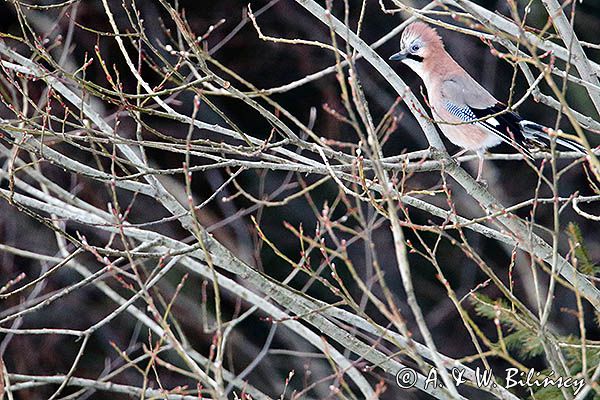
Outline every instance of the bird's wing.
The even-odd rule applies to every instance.
[[[520,123],[522,119],[519,115],[511,111],[506,111],[506,107],[499,102],[480,85],[471,78],[467,79],[460,77],[444,80],[441,86],[441,93],[445,110],[463,122],[472,122],[498,136],[503,141],[530,155],[529,150],[523,145],[525,141]]]
[[[484,109],[493,106],[499,102],[476,81],[468,75],[464,74],[455,75],[444,80],[441,86],[442,95],[445,99],[449,100],[458,105],[468,106],[473,108]]]

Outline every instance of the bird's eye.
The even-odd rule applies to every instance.
[[[410,51],[413,53],[416,52],[420,50],[420,45],[418,44],[414,44],[410,47]]]

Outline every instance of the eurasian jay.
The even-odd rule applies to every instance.
[[[508,143],[530,158],[529,147],[546,147],[550,140],[549,129],[530,121],[525,120],[496,99],[463,69],[447,52],[442,41],[436,30],[422,22],[415,22],[406,27],[401,36],[401,51],[391,56],[390,60],[403,62],[419,75],[424,83],[435,120],[443,133],[450,141],[466,150],[475,151],[479,157],[477,180],[480,180],[483,164],[483,154],[486,150],[503,142]],[[572,150],[585,153],[585,149],[577,143],[556,136],[556,143]]]

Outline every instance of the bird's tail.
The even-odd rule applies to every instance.
[[[548,133],[549,128],[543,126],[533,122],[525,120],[521,120],[520,123],[524,138],[532,142],[545,148],[549,148],[551,139],[550,135]],[[571,150],[585,154],[586,152],[585,147],[576,142],[559,137],[554,137],[557,144]]]

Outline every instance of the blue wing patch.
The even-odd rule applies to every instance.
[[[446,110],[454,116],[463,122],[469,122],[477,119],[476,115],[470,107],[466,106],[459,106],[446,100],[445,105]]]
[[[526,155],[530,156],[530,153],[524,145],[524,139],[520,123],[523,119],[514,112],[502,112],[506,109],[503,105],[499,104],[483,109],[475,109],[466,105],[460,106],[446,100],[445,105],[446,110],[461,121],[467,123],[472,122],[476,125],[486,129],[501,138],[501,140],[523,151]]]

